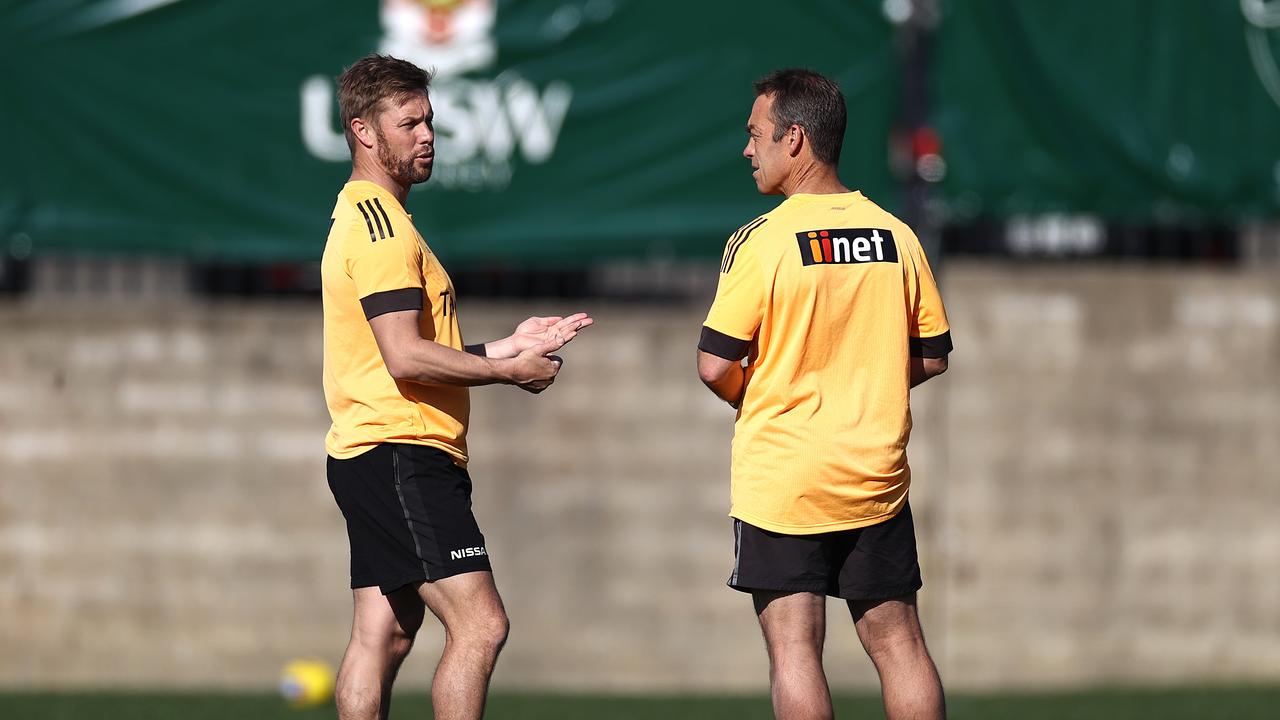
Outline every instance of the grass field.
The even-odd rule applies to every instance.
[[[1112,689],[1070,693],[981,695],[959,693],[948,698],[951,720],[1260,720],[1280,717],[1280,687],[1205,687],[1169,689]],[[333,709],[293,710],[271,694],[116,694],[0,693],[0,717],[28,720],[216,720],[316,720],[335,717]],[[491,720],[747,720],[772,718],[767,697],[719,697],[701,696],[665,697],[588,696],[499,693],[492,698],[487,715]],[[844,718],[882,718],[878,697],[870,695],[843,695],[837,699],[837,716]],[[430,706],[425,694],[398,694],[392,717],[407,718],[430,718]]]

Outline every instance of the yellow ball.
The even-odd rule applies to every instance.
[[[311,659],[303,659],[290,662],[283,669],[279,683],[279,689],[282,696],[294,707],[311,707],[328,703],[333,697],[335,681],[335,673],[332,667],[324,661]]]

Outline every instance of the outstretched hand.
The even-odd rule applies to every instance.
[[[562,359],[552,354],[569,342],[583,329],[593,324],[594,320],[585,313],[577,313],[567,317],[532,317],[522,322],[505,342],[510,350],[515,353],[515,368],[513,383],[530,393],[539,393],[552,384],[562,364]]]
[[[556,345],[545,352],[553,352],[569,342],[583,329],[593,324],[594,320],[585,313],[577,313],[567,317],[554,316],[548,317],[531,317],[519,324],[510,339],[512,348],[516,354],[544,344],[551,343]]]

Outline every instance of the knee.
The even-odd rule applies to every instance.
[[[402,661],[408,656],[414,644],[414,637],[408,633],[400,632],[395,632],[392,635],[388,644],[388,651],[391,657],[397,662]]]
[[[394,660],[402,660],[408,655],[414,644],[414,634],[407,632],[398,626],[393,625],[389,627],[357,627],[353,634],[353,644],[359,647],[364,651],[381,656],[387,656]]]
[[[775,673],[784,673],[794,669],[804,668],[822,664],[822,643],[818,641],[807,641],[800,641],[767,643],[767,648],[771,671]]]
[[[877,666],[907,661],[913,661],[921,657],[927,657],[928,653],[923,635],[906,628],[896,628],[892,631],[877,633],[865,643],[865,648],[869,656]]]
[[[500,611],[491,615],[485,620],[483,633],[486,643],[498,649],[505,645],[510,633],[510,620],[504,611]]]
[[[509,618],[503,610],[499,609],[494,611],[476,615],[472,617],[462,630],[459,638],[465,642],[479,646],[494,653],[500,650],[506,643],[510,630]]]

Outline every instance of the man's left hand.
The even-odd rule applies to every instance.
[[[548,317],[531,317],[518,325],[515,331],[510,337],[511,349],[517,354],[527,349],[552,341],[558,341],[561,345],[569,343],[582,329],[594,324],[594,320],[585,313],[577,313],[567,317],[554,316]]]

